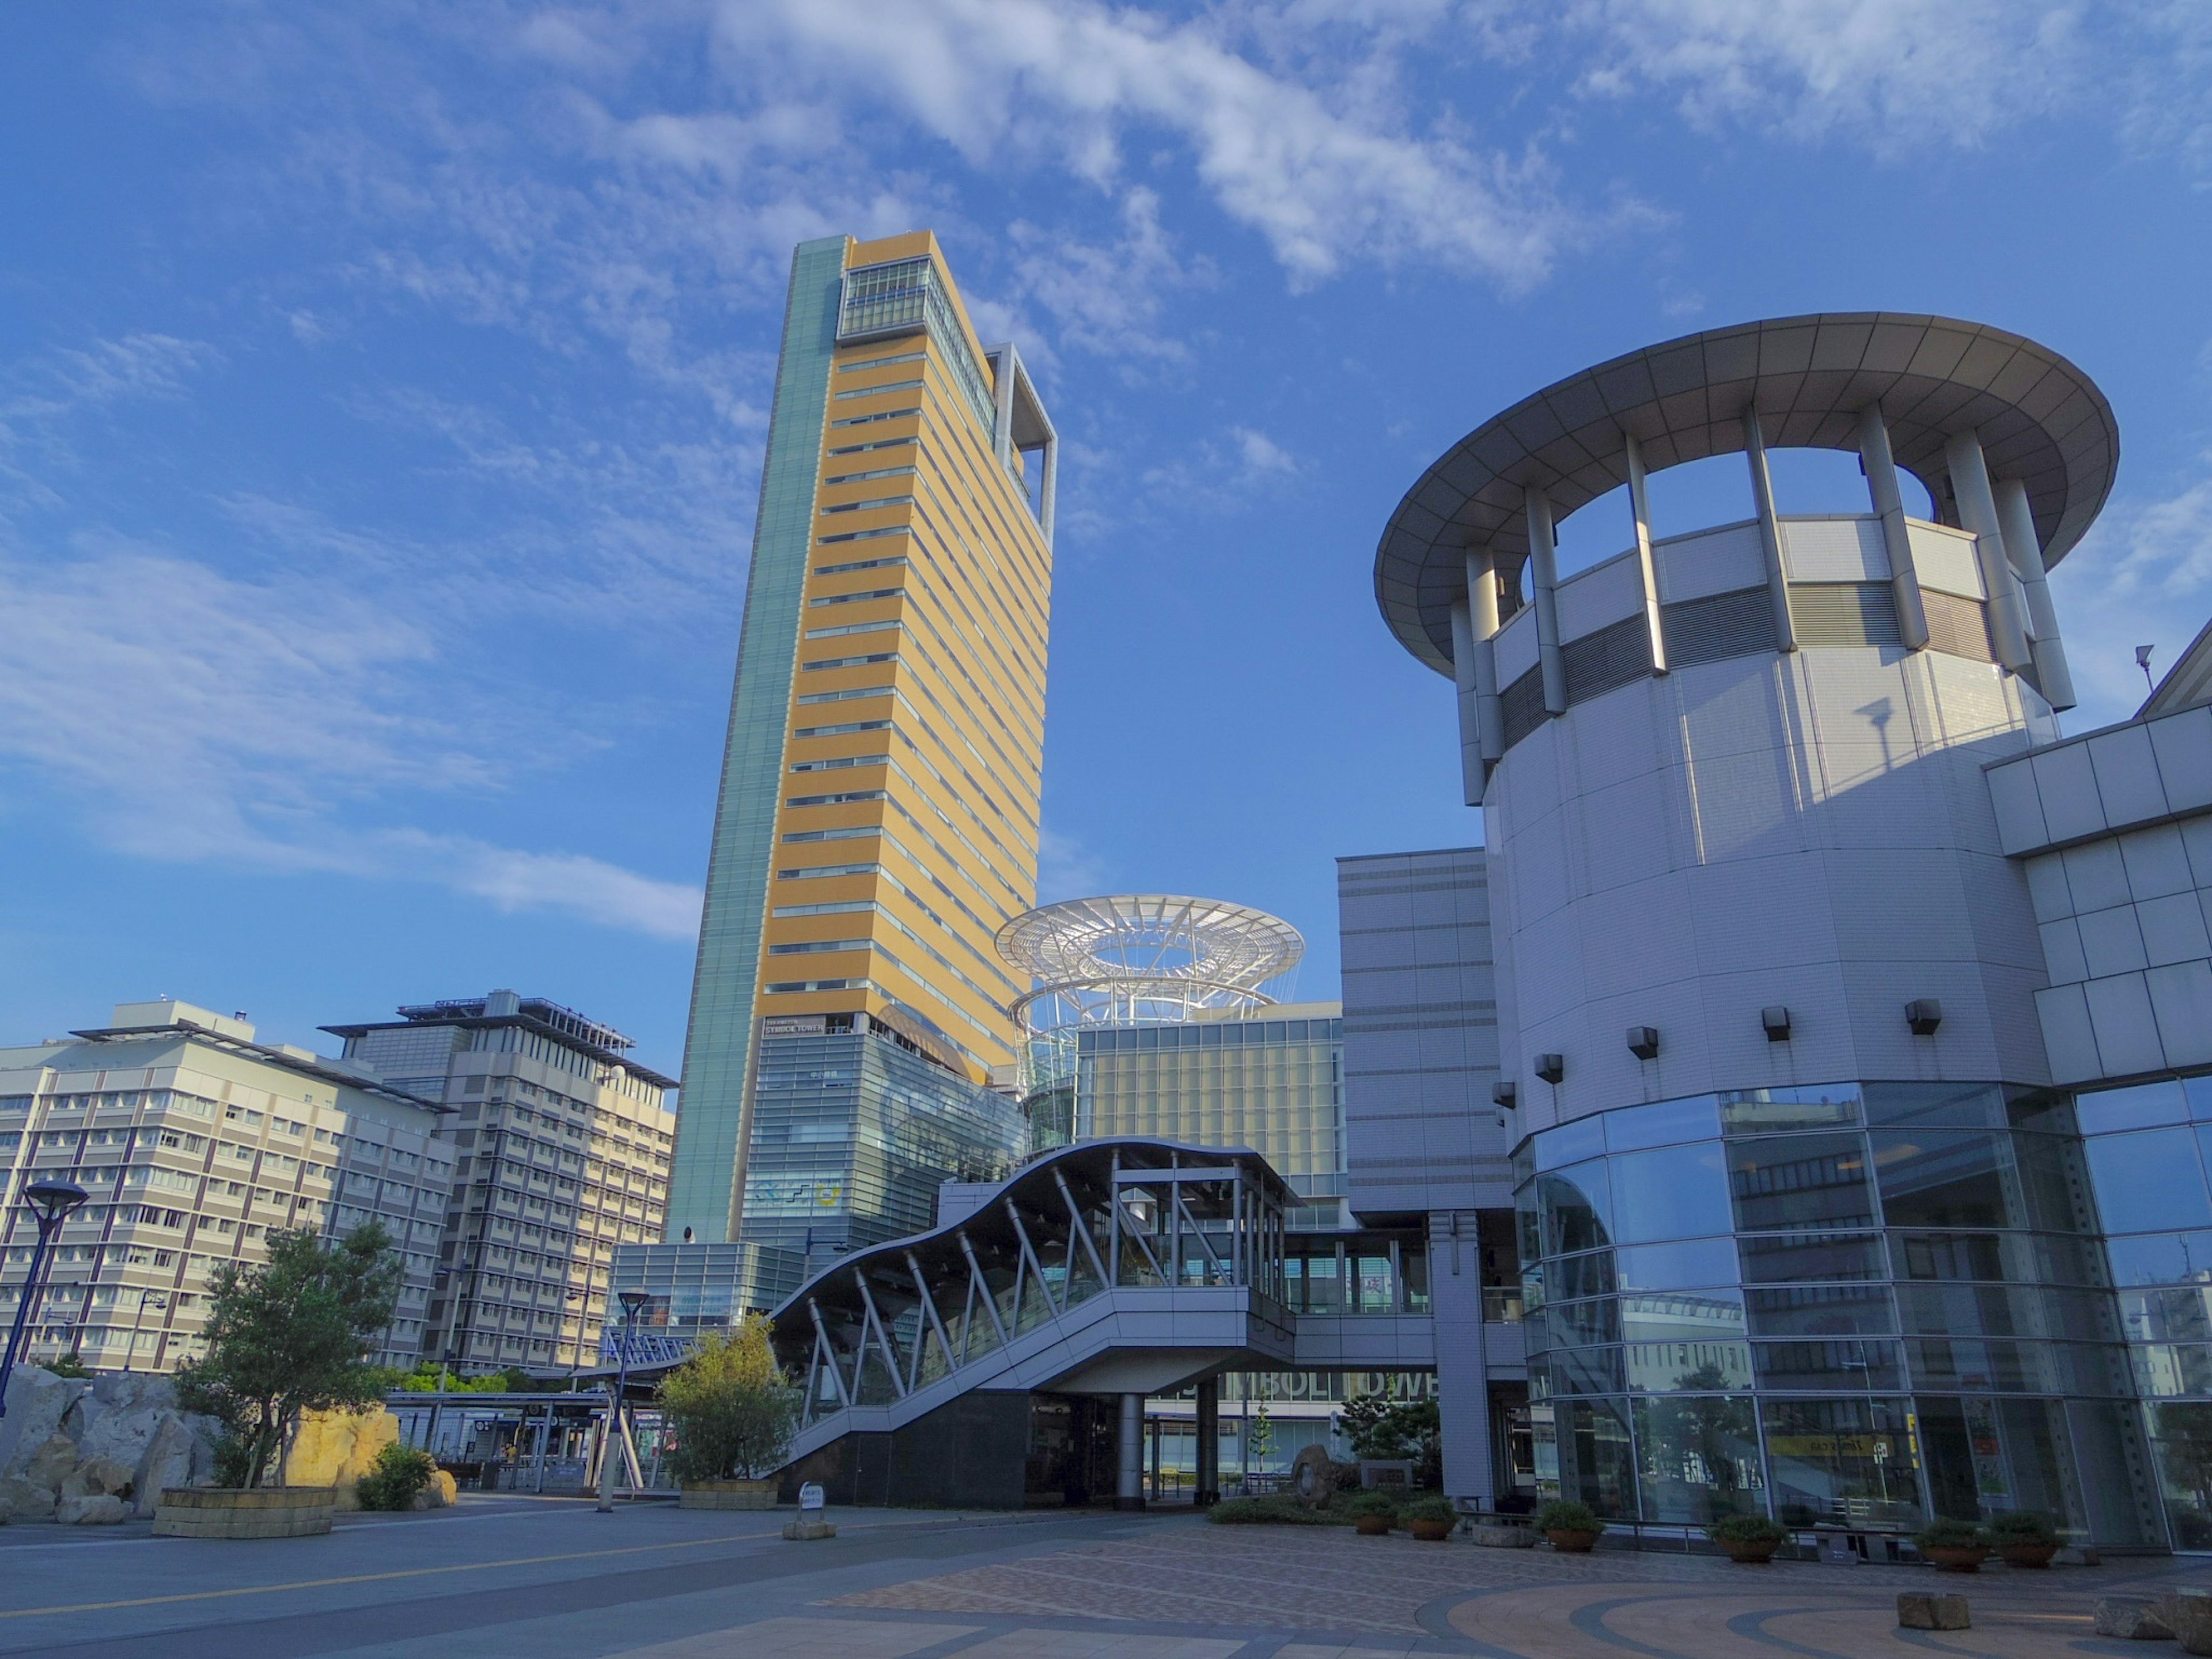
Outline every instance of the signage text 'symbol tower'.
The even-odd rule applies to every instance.
[[[794,1250],[843,1248],[926,1226],[937,1179],[994,1164],[1019,1142],[1012,1107],[983,1086],[1017,1052],[1006,1007],[1020,993],[993,948],[997,929],[1034,902],[1057,449],[1054,430],[1012,346],[979,342],[933,236],[921,232],[866,243],[836,237],[800,245],[794,258],[706,898],[668,1218],[669,1242],[746,1240]]]
[[[1637,351],[1543,389],[1476,428],[1423,475],[1386,529],[1375,574],[1383,617],[1407,649],[1457,683],[1467,799],[1485,808],[1500,1066],[1531,1318],[1528,1382],[1540,1468],[1607,1514],[1698,1521],[1717,1506],[1856,1514],[1874,1525],[1995,1506],[2062,1513],[2114,1541],[2144,1534],[2142,1447],[2112,1375],[2111,1321],[2081,1289],[2098,1225],[2036,1012],[2047,970],[2027,881],[2002,844],[1984,768],[2051,739],[2073,694],[2045,574],[2081,539],[2112,486],[2118,431],[2105,398],[2076,367],[2036,343],[1987,326],[1917,314],[1802,316],[1717,330]],[[1655,541],[1644,480],[1662,467],[1735,453],[1747,457],[1751,512],[1743,521]],[[1767,447],[1843,449],[1863,464],[1869,511],[1808,518],[1778,510]],[[1620,555],[1563,578],[1556,567],[1557,520],[1626,484]],[[1933,514],[1909,516],[1900,471],[1925,485]]]

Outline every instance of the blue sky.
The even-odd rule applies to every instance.
[[[1334,855],[1476,842],[1480,817],[1458,805],[1449,688],[1389,641],[1369,586],[1380,526],[1425,464],[1496,409],[1592,361],[1699,327],[1822,308],[1933,310],[2021,331],[2073,357],[2106,388],[2124,430],[2120,483],[2102,522],[2054,580],[2086,700],[2069,730],[2124,717],[2141,692],[2135,645],[2172,657],[2212,610],[2212,10],[2191,0],[2105,7],[2029,0],[1308,0],[1127,10],[1037,0],[671,0],[630,5],[9,7],[0,27],[0,1041],[48,1036],[156,993],[247,1011],[272,1037],[502,984],[564,1001],[635,1034],[648,1061],[677,1066],[789,248],[806,236],[936,228],[988,335],[1018,338],[1065,437],[1049,712],[1045,896],[1135,888],[1200,893],[1274,909],[1308,934],[1303,995],[1335,994]],[[1662,532],[1745,514],[1740,461],[1656,479]],[[1856,508],[1856,465],[1818,455],[1777,469],[1784,511]],[[1601,501],[1562,527],[1571,563],[1618,550],[1620,511]]]

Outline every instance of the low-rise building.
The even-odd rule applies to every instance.
[[[62,1227],[27,1338],[32,1357],[70,1355],[98,1370],[169,1370],[201,1351],[209,1275],[218,1262],[265,1261],[269,1231],[305,1226],[342,1237],[373,1216],[385,1224],[406,1267],[398,1314],[374,1356],[383,1364],[409,1363],[418,1350],[428,1311],[436,1237],[453,1179],[450,1151],[433,1133],[442,1108],[369,1072],[290,1044],[264,1044],[246,1019],[165,1000],[117,1006],[110,1025],[0,1051],[0,1166],[11,1200],[34,1176],[66,1175],[91,1195]],[[13,1319],[37,1237],[35,1221],[17,1200],[0,1218],[0,1318]]]
[[[633,1041],[616,1030],[547,1000],[497,990],[486,996],[401,1007],[398,1021],[325,1027],[345,1040],[345,1054],[449,1107],[443,1132],[457,1160],[456,1196],[445,1218],[434,1301],[421,1354],[470,1372],[514,1367],[540,1374],[596,1364],[616,1246],[659,1239],[663,1223],[677,1116],[669,1101],[676,1082],[629,1057]]]

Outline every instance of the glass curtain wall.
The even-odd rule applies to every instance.
[[[2075,1104],[2091,1176],[2107,1227],[2106,1253],[2172,1543],[2184,1550],[2212,1550],[2212,1190],[2205,1170],[2212,1153],[2212,1076],[2082,1094]]]
[[[1528,1318],[1530,1412],[1540,1485],[1619,1519],[1696,1525],[1737,1510],[1765,1511],[1788,1523],[1911,1528],[1933,1513],[1976,1519],[2002,1510],[2036,1509],[2115,1546],[2160,1540],[2115,1304],[2102,1267],[2095,1213],[2070,1108],[2061,1098],[1977,1085],[1869,1083],[1710,1095],[1600,1114],[1534,1136],[1516,1152],[1516,1207]]]

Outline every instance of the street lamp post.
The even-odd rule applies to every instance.
[[[67,1217],[87,1201],[88,1195],[84,1188],[62,1176],[53,1176],[31,1181],[21,1192],[22,1201],[34,1217],[39,1232],[5,1352],[0,1358],[0,1417],[4,1417],[7,1383],[21,1347],[28,1316],[39,1294],[52,1237]]]
[[[143,1287],[139,1291],[130,1346],[127,1351],[124,1373],[131,1373],[135,1358],[137,1340],[141,1332],[143,1314],[147,1302],[151,1297],[167,1294],[161,1286]]]
[[[649,1298],[644,1291],[631,1290],[620,1292],[619,1298],[623,1310],[623,1335],[618,1362],[618,1377],[609,1401],[600,1462],[598,1513],[613,1512],[612,1492],[614,1460],[617,1452],[618,1424],[626,1384],[632,1338],[637,1315]]]

